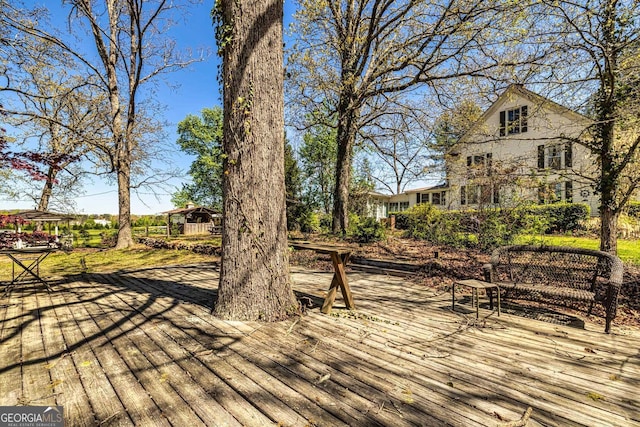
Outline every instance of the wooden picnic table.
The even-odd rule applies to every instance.
[[[318,245],[306,242],[290,242],[289,245],[295,249],[300,250],[311,250],[317,253],[330,255],[334,269],[334,274],[326,297],[321,308],[321,312],[325,314],[329,314],[335,299],[338,288],[340,288],[346,307],[351,310],[355,310],[355,306],[346,275],[345,268],[351,254],[351,249],[345,247],[325,245]]]

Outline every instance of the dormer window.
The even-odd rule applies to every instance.
[[[506,110],[500,112],[500,136],[502,136],[527,132],[528,128],[527,124],[528,108],[526,105],[514,109]]]

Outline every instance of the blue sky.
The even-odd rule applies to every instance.
[[[179,21],[171,32],[181,49],[211,49],[211,55],[206,61],[193,64],[187,69],[176,72],[163,77],[168,83],[160,81],[158,101],[166,106],[165,120],[171,124],[166,130],[168,141],[174,148],[177,137],[175,125],[189,114],[198,114],[203,108],[221,105],[220,93],[216,78],[219,59],[215,53],[215,40],[210,14],[214,2],[210,0],[197,5],[189,6],[187,18]],[[95,214],[107,213],[116,214],[118,210],[116,185],[103,182],[95,178],[92,183],[86,182],[85,195],[76,199],[78,213]],[[153,214],[172,209],[171,196],[166,189],[159,189],[157,195],[147,194],[136,195],[132,191],[132,214]],[[53,22],[60,21],[66,17],[68,9],[60,9],[60,1],[27,1],[27,5],[46,4],[51,14]],[[181,152],[176,148],[174,153],[168,153],[182,170],[186,171],[193,159]],[[28,201],[12,202],[1,200],[0,208],[11,209],[33,209],[33,203]],[[285,1],[285,28],[291,20],[295,5],[293,1]],[[174,180],[172,184],[179,188],[181,180]]]

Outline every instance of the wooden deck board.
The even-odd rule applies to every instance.
[[[20,285],[0,301],[0,405],[14,405],[35,398],[65,406],[66,425],[192,425],[257,426],[264,425],[439,426],[485,426],[519,418],[529,405],[534,409],[529,426],[640,426],[640,331],[614,326],[612,335],[603,335],[601,325],[586,324],[585,330],[504,314],[499,317],[482,308],[480,321],[463,299],[452,313],[450,295],[423,288],[400,278],[348,272],[357,312],[341,309],[345,302],[338,297],[332,317],[320,314],[317,307],[301,318],[275,324],[221,321],[208,314],[217,288],[217,272],[214,265],[157,268],[110,274],[91,274],[54,285],[53,293]],[[294,289],[322,299],[333,273],[304,271],[293,268]]]
[[[133,422],[112,384],[122,382],[116,375],[112,380],[107,377],[107,369],[103,368],[102,363],[108,363],[109,358],[114,356],[107,340],[102,339],[92,339],[91,334],[97,332],[94,321],[82,307],[88,299],[85,293],[86,289],[79,288],[80,292],[67,292],[65,287],[62,291],[52,293],[53,307],[65,346],[54,354],[56,358],[49,362],[57,367],[60,364],[71,365],[65,372],[63,387],[69,386],[71,382],[76,387],[81,386],[86,392],[90,406],[82,408],[65,406],[65,417],[72,422],[84,412],[92,413],[96,424],[115,426],[132,426]],[[69,397],[64,388],[57,403],[64,406],[69,399],[74,399],[74,395]],[[91,346],[96,346],[102,350],[96,353]],[[78,377],[79,381],[73,381],[74,372]]]
[[[29,320],[23,319],[22,304],[22,289],[18,288],[1,299],[4,309],[4,317],[2,323],[2,330],[0,334],[0,396],[5,405],[16,405],[23,401],[21,368],[22,350],[21,340],[22,338],[22,323]]]
[[[297,401],[296,405],[300,405],[301,401],[311,400],[327,412],[352,426],[359,425],[382,425],[366,417],[359,411],[364,402],[351,406],[345,405],[344,396],[325,391],[324,386],[318,387],[318,383],[322,377],[326,373],[326,369],[315,371],[294,360],[290,355],[274,349],[269,344],[275,342],[267,335],[261,334],[261,328],[255,328],[245,323],[233,322],[232,327],[242,334],[242,340],[251,343],[250,350],[246,350],[249,346],[232,344],[228,347],[233,349],[241,359],[245,359],[252,364],[259,366],[272,377],[287,377],[287,386],[272,384],[270,386],[282,390],[288,387],[298,392],[299,396],[291,395],[288,400]],[[335,419],[323,419],[322,414],[316,412],[311,419],[323,425],[339,425],[339,421]],[[264,341],[255,338],[259,336],[264,337]],[[190,314],[197,316],[198,312]],[[237,358],[235,362],[241,362]]]
[[[513,350],[513,356],[506,359],[494,356],[495,343],[498,341],[501,329],[505,329],[498,323],[493,324],[486,325],[481,329],[474,329],[479,334],[491,334],[492,342],[487,344],[482,340],[474,340],[473,336],[468,339],[461,335],[459,340],[455,343],[447,343],[445,350],[451,351],[451,344],[463,355],[465,349],[475,344],[474,352],[469,353],[465,358],[484,357],[494,357],[497,364],[503,361],[512,364],[526,363],[526,369],[534,369],[538,366],[546,366],[549,362],[549,352],[568,361],[575,359],[587,361],[602,359],[600,347],[592,342],[591,345],[570,349],[568,345],[563,345],[553,340],[553,337],[541,337],[537,340],[538,335],[531,339],[518,342],[507,340],[499,343],[501,347]],[[420,328],[425,329],[426,324],[416,325],[413,321],[404,325],[387,324],[382,326],[387,330],[393,330],[400,341],[393,345],[403,348],[413,349],[416,353],[422,350],[427,352],[439,342],[436,337],[423,341],[414,339]],[[638,380],[634,378],[625,378],[622,382],[617,375],[617,366],[610,367],[606,366],[595,373],[593,370],[577,371],[575,376],[561,378],[563,381],[580,382],[580,375],[597,375],[597,377],[589,376],[583,382],[591,384],[596,381],[603,382],[612,376],[616,376],[614,385],[624,392],[628,392],[640,386]],[[527,351],[528,358],[518,358],[518,352]],[[389,335],[386,331],[384,334],[378,334],[388,347],[389,346],[384,335]],[[435,326],[430,326],[429,330],[436,331]],[[553,377],[559,375],[554,371]],[[371,334],[376,335],[372,328]],[[496,321],[495,316],[492,321]],[[533,340],[533,345],[529,344]],[[602,351],[607,351],[604,347]],[[406,330],[407,334],[403,334]]]
[[[48,317],[46,312],[41,313],[38,304],[38,298],[47,298],[31,286],[23,289],[22,302],[23,313],[27,313],[32,320],[22,328],[22,359],[23,399],[27,405],[35,405],[46,406],[55,405],[55,393],[54,389],[58,381],[53,382],[49,370],[45,365],[46,359],[41,326],[42,319]]]
[[[83,384],[94,386],[103,393],[110,394],[112,388],[115,393],[107,402],[117,406],[106,411],[106,418],[97,416],[99,423],[109,423],[113,418],[122,419],[125,414],[130,418],[134,425],[170,425],[162,414],[161,409],[156,405],[138,379],[135,371],[123,358],[120,351],[127,353],[128,349],[118,348],[114,345],[112,339],[107,336],[113,330],[118,327],[117,323],[123,320],[120,311],[111,307],[108,314],[94,315],[92,306],[102,304],[99,294],[107,294],[116,290],[107,288],[98,288],[92,283],[74,282],[56,292],[65,296],[66,301],[77,327],[69,329],[69,333],[74,333],[68,346],[76,350],[73,354],[73,360],[83,379]],[[97,408],[101,403],[97,398],[93,407]],[[119,402],[127,414],[119,412]],[[91,396],[92,388],[85,387]],[[100,323],[104,323],[106,318],[106,327],[101,327]],[[80,304],[73,301],[83,301]]]
[[[64,407],[67,414],[66,418],[69,424],[80,426],[94,426],[97,422],[93,410],[86,410],[92,407],[89,398],[80,380],[79,374],[71,358],[66,350],[66,345],[62,329],[64,320],[56,311],[56,305],[66,303],[61,299],[54,301],[49,293],[41,293],[35,296],[39,302],[39,306],[43,308],[40,318],[44,353],[43,358],[47,360],[43,367],[48,370],[51,381],[51,387],[56,399],[53,403]],[[103,398],[104,406],[109,406],[111,402]],[[100,394],[95,389],[92,394]]]
[[[506,349],[501,342],[497,347],[494,342],[495,334],[491,329],[486,329],[486,336],[479,340],[471,341],[464,339],[467,334],[458,336],[464,341],[457,342],[455,347],[451,349],[451,343],[447,343],[443,351],[452,352],[449,357],[442,360],[455,370],[466,363],[470,366],[481,366],[491,361],[495,366],[504,366],[515,365],[516,369],[512,372],[501,370],[488,372],[496,375],[489,384],[499,383],[501,378],[515,384],[522,383],[518,386],[528,388],[531,382],[546,385],[545,390],[540,390],[549,394],[556,402],[557,396],[564,396],[564,400],[557,401],[554,405],[564,406],[568,412],[573,412],[575,400],[588,400],[587,395],[596,393],[609,396],[615,394],[618,401],[623,398],[625,392],[630,392],[636,381],[627,379],[627,387],[622,387],[622,394],[616,393],[616,386],[624,383],[619,379],[603,378],[601,369],[590,369],[589,360],[586,356],[594,350],[582,348],[580,353],[570,356],[576,360],[584,359],[583,363],[588,367],[583,370],[578,370],[578,375],[588,371],[592,376],[588,378],[590,387],[577,392],[566,389],[566,384],[575,384],[578,377],[569,376],[562,378],[562,364],[558,364],[560,370],[554,370],[554,365],[548,365],[553,359],[549,358],[549,353],[557,355],[557,350],[548,345],[540,351],[541,358],[530,363],[531,357],[518,358],[518,352],[530,357],[536,351],[532,347],[529,353],[521,347],[524,341],[506,342]],[[637,411],[634,411],[632,405],[625,404],[617,405],[608,404],[606,400],[597,400],[593,406],[604,408],[588,408],[589,412],[588,416],[591,421],[598,419],[598,413],[605,421],[611,417],[609,411],[621,409],[630,418],[637,416]],[[402,341],[402,332],[398,332],[394,340],[398,341],[394,347],[402,347],[402,351],[408,351],[419,355],[420,348],[413,348],[410,340]],[[510,345],[516,357],[506,359],[498,353],[498,357],[492,361],[486,360],[493,357],[496,347],[508,350]],[[538,392],[538,400],[544,402],[543,395],[536,390],[528,392],[534,396]],[[529,364],[526,368],[517,366],[522,359]],[[403,325],[401,330],[410,330],[413,325]],[[539,368],[537,374],[533,376],[529,371]],[[390,345],[381,338],[385,350]],[[376,335],[372,334],[367,338],[375,340]],[[481,333],[482,329],[472,329],[472,331]],[[600,338],[603,334],[597,333],[593,335]],[[458,365],[452,363],[458,357]],[[571,358],[565,362],[572,363]],[[624,418],[618,422],[624,423]],[[410,336],[417,336],[411,332]],[[384,327],[393,328],[393,325]],[[595,366],[603,366],[596,363]],[[352,339],[356,338],[355,334]]]
[[[369,336],[364,336],[361,329],[338,336],[328,333],[331,329],[331,325],[326,325],[323,318],[317,318],[305,327],[306,336],[321,343],[319,351],[332,355],[335,359],[346,358],[362,361],[358,364],[342,364],[338,368],[348,375],[357,377],[376,387],[386,395],[395,399],[391,402],[393,407],[402,407],[401,412],[411,407],[405,403],[429,397],[421,406],[426,415],[418,415],[419,419],[434,413],[447,420],[457,420],[458,425],[486,425],[494,411],[501,409],[495,406],[488,407],[484,396],[489,394],[489,388],[478,396],[465,392],[456,379],[455,387],[449,384],[455,379],[455,373],[446,372],[440,373],[428,366],[428,376],[421,378],[423,356],[412,357],[408,352],[406,358],[396,352],[388,353],[389,348],[382,344],[380,348],[376,348]],[[453,401],[463,402],[467,405],[484,409],[484,414],[470,413],[464,406],[452,408],[447,407],[447,403]],[[367,349],[363,350],[359,345],[356,349],[351,342],[363,343],[367,341]],[[474,393],[479,393],[478,387],[474,386]]]
[[[214,350],[225,350],[225,361],[236,367],[242,367],[242,374],[253,381],[265,390],[277,390],[277,401],[271,401],[270,406],[277,407],[282,402],[286,403],[288,408],[281,408],[281,413],[271,415],[279,422],[288,419],[296,425],[304,422],[297,415],[300,407],[304,407],[306,412],[310,413],[310,419],[322,425],[341,425],[340,420],[334,417],[328,411],[323,411],[316,407],[315,403],[309,400],[306,393],[297,393],[290,383],[297,378],[286,375],[280,367],[261,357],[260,352],[256,352],[253,348],[246,350],[245,336],[241,334],[239,340],[232,340],[221,345],[205,336],[198,337],[198,344]],[[175,308],[175,313],[190,319],[198,319],[202,317],[210,317],[203,313],[201,307],[194,310],[192,305],[186,305]],[[216,321],[208,325],[220,336],[229,335],[237,337],[237,333],[228,333],[229,327],[224,330],[217,329],[225,324]],[[274,379],[284,375],[288,379],[287,383],[280,382]],[[184,325],[185,329],[191,325]],[[158,301],[161,306],[162,301]],[[351,418],[351,422],[356,420]]]
[[[271,421],[288,425],[297,425],[305,421],[295,410],[291,409],[281,394],[287,386],[274,381],[268,388],[264,388],[261,382],[265,376],[250,362],[237,357],[231,346],[236,341],[242,339],[241,335],[218,330],[219,327],[224,327],[225,323],[218,321],[216,326],[207,329],[207,333],[203,335],[201,324],[205,324],[204,317],[210,317],[207,312],[200,306],[198,312],[194,314],[189,311],[185,311],[190,305],[176,307],[172,312],[172,328],[164,331],[169,336],[176,335],[179,343],[193,353],[199,353],[205,350],[211,356],[217,356],[214,360],[208,359],[208,366],[219,376],[224,379],[241,395],[246,399],[253,399],[255,403]],[[139,280],[135,279],[128,282],[131,286],[152,291],[154,295],[159,296],[163,295],[154,284],[158,283],[138,285]],[[179,288],[178,292],[188,293],[189,288]],[[162,306],[162,297],[156,302]],[[186,330],[186,334],[181,333]]]
[[[183,399],[172,385],[173,381],[179,379],[176,371],[180,371],[178,366],[172,363],[162,366],[166,360],[161,360],[161,350],[146,335],[140,326],[146,319],[138,319],[134,311],[124,307],[120,309],[124,315],[116,328],[112,328],[112,322],[97,305],[91,305],[95,309],[88,312],[91,316],[97,319],[98,326],[103,330],[110,328],[106,335],[113,345],[115,350],[136,377],[146,392],[161,411],[160,415],[172,425],[185,425],[194,426],[205,425],[202,421],[187,403]],[[114,301],[108,296],[102,299],[102,303],[119,307],[118,301]]]
[[[328,411],[334,413],[335,409],[342,410],[350,414],[352,425],[403,425],[402,420],[395,416],[388,416],[387,411],[381,411],[381,417],[372,418],[367,415],[371,412],[363,409],[371,406],[371,402],[365,398],[360,399],[349,407],[344,407],[346,394],[353,396],[352,390],[358,390],[358,384],[347,378],[347,388],[338,389],[332,386],[334,382],[318,383],[326,373],[328,367],[323,363],[317,364],[313,367],[308,367],[309,361],[296,358],[296,352],[282,352],[274,348],[269,344],[273,342],[268,335],[263,333],[261,328],[256,328],[246,323],[234,322],[232,328],[237,329],[243,339],[251,340],[257,351],[262,352],[269,358],[282,367],[284,367],[309,383],[305,385],[300,379],[295,378],[300,385],[303,393],[312,394],[321,406],[326,407]],[[366,389],[362,394],[367,396],[371,389]],[[322,404],[319,400],[327,400],[326,405]],[[190,320],[197,317],[189,316]],[[383,418],[382,422],[376,418]],[[326,392],[320,389],[327,388]]]

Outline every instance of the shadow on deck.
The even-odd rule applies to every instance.
[[[528,426],[620,426],[640,425],[640,331],[615,327],[612,335],[603,335],[601,326],[549,312],[546,316],[579,328],[544,322],[516,315],[521,306],[506,307],[501,317],[482,307],[480,320],[463,297],[452,312],[450,294],[435,292],[399,278],[350,272],[349,276],[357,310],[345,310],[338,299],[331,316],[318,313],[332,274],[292,268],[296,293],[307,309],[306,315],[275,324],[224,321],[209,315],[216,293],[218,274],[215,264],[147,269],[70,277],[52,284],[53,292],[29,286],[17,287],[0,301],[0,405],[63,405],[67,426],[124,425],[216,426],[220,425],[361,426],[491,426],[519,419],[530,406],[533,410]]]

